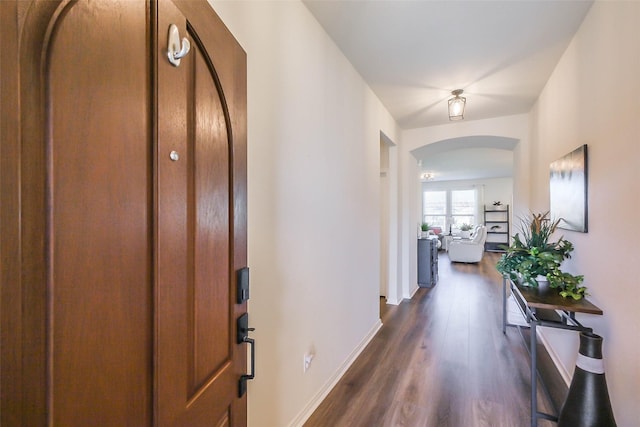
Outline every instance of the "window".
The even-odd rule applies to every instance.
[[[477,191],[474,189],[425,190],[423,194],[423,222],[427,222],[430,226],[441,227],[443,231],[448,231],[450,227],[456,228],[464,223],[471,224],[476,224],[477,202]]]
[[[459,226],[465,223],[468,224],[475,224],[475,214],[477,210],[476,195],[476,190],[451,190],[451,223],[454,227]]]
[[[423,221],[434,227],[439,227],[444,231],[446,227],[447,203],[447,191],[425,191],[423,199]]]

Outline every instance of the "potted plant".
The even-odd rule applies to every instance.
[[[557,288],[563,297],[571,297],[578,301],[586,294],[586,287],[582,286],[583,276],[577,276],[561,271],[560,266],[564,260],[570,258],[570,254],[573,250],[573,244],[562,237],[555,241],[551,241],[551,236],[558,226],[559,220],[553,221],[549,220],[549,212],[534,214],[521,219],[520,232],[513,236],[511,246],[503,246],[505,252],[501,257],[496,266],[499,272],[522,284],[537,287],[541,278],[545,278],[551,288]]]
[[[427,222],[423,222],[421,225],[421,237],[425,238],[426,237],[427,237],[430,226]]]
[[[467,240],[470,236],[472,225],[466,223],[462,223],[459,228],[461,233],[460,233],[462,238],[467,238]]]

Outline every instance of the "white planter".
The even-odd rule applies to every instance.
[[[460,231],[460,235],[461,237],[466,239],[470,238],[471,231],[469,230],[467,231]]]
[[[545,276],[539,275],[537,276],[536,276],[535,280],[539,289],[545,289],[549,287],[549,283],[547,277]]]

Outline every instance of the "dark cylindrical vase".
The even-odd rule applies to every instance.
[[[575,369],[566,400],[560,412],[557,427],[615,427],[616,425],[610,400],[604,372],[604,364],[602,358],[602,346],[603,338],[593,333],[584,332],[580,333],[580,347]]]

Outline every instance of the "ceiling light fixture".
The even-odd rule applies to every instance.
[[[421,180],[424,181],[432,180],[434,177],[433,173],[427,172],[421,174]]]
[[[451,121],[462,120],[464,119],[464,111],[466,103],[466,98],[459,96],[463,93],[463,89],[458,89],[451,92],[451,94],[455,96],[448,100],[448,106],[449,118]]]

